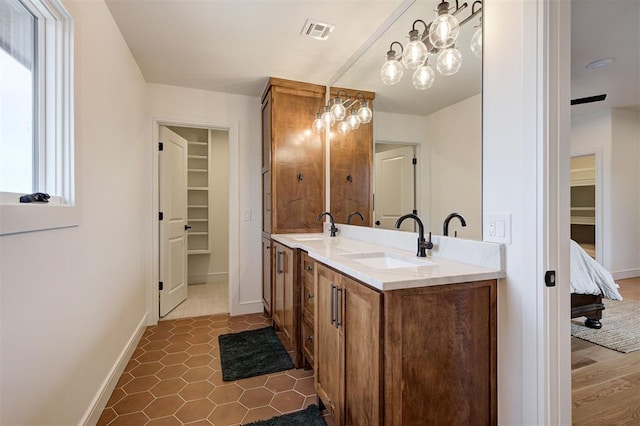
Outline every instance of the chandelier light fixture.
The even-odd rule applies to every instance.
[[[455,7],[450,7],[449,1],[443,0],[437,6],[437,17],[428,24],[420,19],[415,20],[409,34],[409,41],[405,47],[398,41],[392,42],[387,53],[387,59],[381,68],[380,75],[384,84],[394,85],[400,82],[404,73],[404,68],[414,70],[412,77],[412,83],[417,90],[425,90],[432,86],[435,80],[435,72],[429,64],[429,57],[434,55],[435,67],[441,75],[452,75],[457,73],[462,65],[462,52],[455,46],[461,27],[482,12],[482,0],[477,0],[473,2],[470,15],[460,22],[456,16],[469,6],[466,2],[461,4],[456,0]],[[482,50],[482,17],[471,40],[470,50],[476,57],[480,57]],[[420,22],[424,28],[423,33],[419,33],[415,26]],[[394,49],[394,45],[399,46],[399,53]]]
[[[328,129],[337,124],[338,133],[345,135],[351,131],[358,129],[361,124],[365,124],[370,122],[373,116],[372,112],[368,105],[368,102],[362,93],[358,93],[352,98],[349,97],[346,91],[341,89],[337,93],[335,97],[330,99],[321,111],[316,113],[316,117],[311,126],[314,132],[320,133]]]

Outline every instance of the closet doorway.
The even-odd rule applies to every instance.
[[[164,288],[160,291],[159,306],[160,320],[173,319],[225,313],[229,311],[229,130],[171,125],[162,125],[160,129],[159,135],[170,135],[174,139],[181,139],[187,148],[186,159],[185,176],[178,179],[172,176],[170,181],[165,174],[170,167],[161,167],[168,162],[161,156],[169,153],[159,152],[160,157],[158,174],[160,211],[164,208],[163,195],[167,197],[167,186],[173,186],[172,192],[184,191],[184,200],[186,215],[184,254],[186,258],[185,265],[186,271],[180,271],[167,264],[164,247],[172,243],[163,237],[163,227],[169,227],[172,218],[164,216],[160,224],[160,278]],[[186,277],[186,292],[182,291],[182,297],[164,297],[163,291],[169,293],[174,290],[164,286],[164,282],[173,282],[178,272]],[[185,182],[184,188],[176,188],[176,182]],[[172,163],[183,159],[171,158]]]

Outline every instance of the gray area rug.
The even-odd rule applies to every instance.
[[[619,301],[603,300],[605,308],[601,322],[602,328],[597,330],[586,327],[583,323],[584,318],[576,318],[571,321],[571,334],[576,337],[619,352],[626,353],[632,352],[640,349],[640,301],[630,300]]]

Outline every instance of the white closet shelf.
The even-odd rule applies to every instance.
[[[207,219],[194,219],[190,218],[189,220],[188,218],[188,222],[206,222],[209,220]]]
[[[208,234],[208,232],[190,232],[186,235],[191,236],[207,236]]]
[[[189,168],[188,171],[189,172],[206,173],[207,171],[207,169],[203,169]]]
[[[207,142],[190,141],[188,142],[191,146],[192,145],[207,146],[208,145]]]
[[[202,159],[206,160],[208,157],[205,155],[188,155],[188,158],[191,159]]]
[[[593,217],[572,216],[571,216],[571,221],[570,219],[571,224],[580,225],[595,225],[595,218]]]
[[[189,205],[186,207],[196,209],[208,208],[208,206],[206,205]]]
[[[210,254],[210,251],[208,250],[188,250],[187,253],[189,255],[197,255],[206,254]]]
[[[207,191],[208,189],[208,187],[189,187],[186,189],[190,190],[199,191]]]

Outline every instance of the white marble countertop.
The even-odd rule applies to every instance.
[[[393,240],[394,234],[379,233],[385,244],[371,242],[370,234],[363,240],[343,236],[331,237],[326,234],[315,234],[272,234],[272,239],[292,248],[305,250],[314,259],[375,288],[383,291],[502,278],[505,276],[503,265],[503,250],[499,244],[470,241],[468,245],[464,240],[453,242],[447,237],[434,238],[434,251],[438,252],[438,246],[445,247],[458,246],[463,248],[454,255],[455,260],[449,258],[432,256],[425,258],[416,257],[416,251],[402,250],[393,244],[387,245],[386,241]],[[384,253],[402,262],[414,263],[417,265],[385,269],[381,267],[381,262],[373,265],[366,265],[367,253]],[[413,247],[417,247],[416,234],[404,233],[401,237],[406,246],[407,237],[413,236]],[[467,252],[474,252],[469,257],[469,264],[460,260],[464,255],[465,247]],[[354,230],[353,237],[364,231]],[[448,248],[450,254],[455,250]]]

